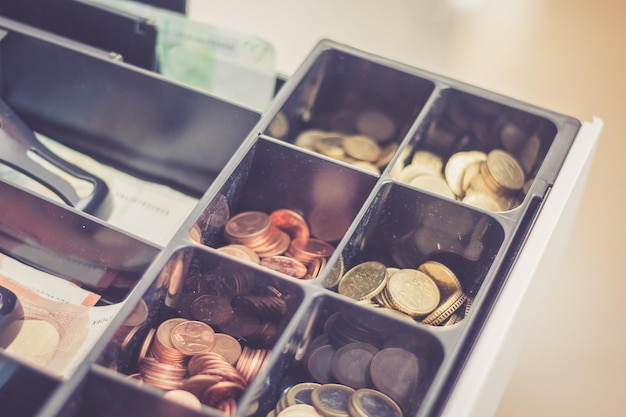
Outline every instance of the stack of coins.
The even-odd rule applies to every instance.
[[[337,312],[329,317],[324,326],[325,332],[319,335],[310,343],[303,362],[313,382],[325,385],[330,384],[337,384],[344,387],[343,391],[353,391],[367,388],[378,391],[388,397],[402,409],[407,409],[413,400],[418,386],[420,372],[418,358],[412,352],[385,342],[383,327],[391,329],[388,324],[365,317],[355,320],[356,316]]]
[[[326,259],[332,255],[334,247],[325,241],[311,237],[308,225],[304,218],[295,211],[287,209],[278,209],[269,214],[257,211],[245,211],[234,216],[225,224],[224,237],[230,244],[217,249],[217,250],[243,260],[253,262],[293,278],[307,280],[317,278],[326,264]]]
[[[357,265],[348,271],[340,278],[337,289],[339,293],[357,301],[362,305],[376,307],[386,312],[398,312],[408,317],[426,324],[439,326],[455,324],[464,318],[472,302],[464,291],[455,273],[442,263],[434,261],[427,261],[423,263],[416,269],[408,269],[390,268],[379,262],[369,261]]]
[[[269,357],[269,350],[244,347],[232,336],[222,333],[217,333],[207,324],[182,318],[174,318],[165,321],[149,332],[141,348],[138,361],[139,373],[128,377],[167,391],[182,390],[192,393],[201,403],[221,410],[228,415],[236,414],[237,401],[248,385],[265,365]]]
[[[386,141],[378,141],[369,135],[361,134],[345,134],[337,132],[320,130],[307,130],[300,133],[294,142],[296,145],[340,161],[345,162],[377,175],[380,175],[381,170],[390,162],[398,148],[398,144],[394,142],[385,144],[381,143]]]
[[[400,158],[397,163],[390,172],[391,177],[398,181],[433,193],[444,197],[461,201],[469,205],[493,212],[500,212],[510,210],[520,205],[532,182],[526,180],[526,174],[517,159],[507,152],[501,149],[495,149],[487,153],[478,150],[457,152],[450,156],[444,164],[442,157],[429,151],[419,150],[414,153],[409,164],[404,166],[404,159]]]

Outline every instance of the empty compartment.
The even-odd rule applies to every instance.
[[[283,349],[284,353],[271,370],[266,383],[258,382],[263,391],[255,417],[274,415],[290,406],[304,403],[320,409],[322,415],[346,415],[350,397],[355,394],[353,401],[357,408],[369,400],[381,407],[378,413],[370,411],[367,415],[396,415],[399,410],[406,416],[415,415],[432,381],[444,358],[444,350],[439,340],[424,329],[415,328],[410,321],[355,305],[332,295],[317,298],[306,310],[300,310],[299,327]]]
[[[392,183],[386,183],[381,186],[373,202],[340,255],[332,260],[333,266],[321,281],[323,286],[355,300],[361,304],[392,311],[429,325],[451,325],[462,321],[470,310],[475,296],[488,276],[504,241],[505,233],[500,223],[488,215],[447,200]]]
[[[562,159],[562,155],[551,159],[546,175],[536,178],[561,128],[563,134],[571,133],[562,121],[545,113],[509,99],[475,95],[451,88],[444,90],[419,129],[411,144],[397,161],[390,173],[395,180],[493,212],[502,212],[512,210],[520,206],[532,188],[537,195],[544,196],[546,184],[552,181]],[[532,186],[537,178],[537,187]],[[562,124],[558,128],[555,120]]]
[[[272,139],[259,138],[225,181],[224,185],[208,202],[204,211],[191,232],[192,238],[200,243],[282,272],[299,279],[312,279],[323,271],[326,260],[343,237],[375,185],[376,178],[293,147]],[[255,252],[250,255],[241,254],[241,249]]]
[[[303,300],[304,292],[300,286],[263,269],[245,264],[205,248],[186,247],[173,253],[150,288],[117,330],[97,360],[98,364],[126,375],[153,389],[165,391],[183,390],[192,393],[205,410],[218,409],[233,415],[242,396],[257,376],[266,372],[274,348]]]
[[[356,51],[351,53],[331,48],[324,48],[323,44],[318,49],[320,53],[312,55],[310,67],[305,66],[301,78],[297,75],[284,86],[280,94],[290,94],[264,131],[268,135],[355,165],[377,172],[381,172],[393,156],[398,146],[425,105],[434,87],[434,83],[381,62],[378,58],[361,56]]]
[[[34,369],[23,365],[18,362],[0,354],[0,374],[2,378],[0,382],[0,397],[1,411],[3,416],[19,417],[27,417],[36,416],[38,411],[45,403],[59,385],[60,381],[53,378]]]

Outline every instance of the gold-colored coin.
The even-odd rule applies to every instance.
[[[340,136],[324,136],[315,142],[315,150],[320,153],[324,155],[328,156],[332,158],[342,158],[345,153],[343,146],[344,142],[344,138]]]
[[[422,321],[422,323],[436,326],[441,324],[460,308],[465,303],[467,296],[462,291],[458,291],[449,297],[443,302],[433,311],[420,321]]]
[[[369,137],[364,135],[353,135],[344,137],[343,146],[346,154],[358,160],[370,162],[374,162],[377,161],[380,155],[381,151],[376,142]]]
[[[385,114],[375,111],[370,111],[362,114],[358,117],[355,123],[356,130],[361,133],[369,136],[378,142],[384,142],[390,140],[394,135],[396,127],[393,119]]]
[[[302,132],[295,138],[294,144],[298,146],[312,151],[316,151],[315,145],[318,141],[324,137],[328,136],[328,132],[320,130],[315,130],[311,129]]]
[[[418,270],[429,276],[436,284],[439,290],[441,299],[445,299],[458,291],[462,291],[462,287],[457,277],[452,270],[451,270],[445,265],[436,261],[426,261],[419,266]]]
[[[427,275],[417,270],[411,269],[402,269],[391,276],[387,285],[387,295],[394,307],[400,311],[413,317],[418,317],[426,315],[433,311],[439,304],[440,296],[438,288],[434,281]]]
[[[441,157],[434,153],[427,151],[423,150],[419,150],[414,153],[411,161],[411,165],[421,167],[425,172],[429,172],[433,175],[441,175],[443,168],[443,161]]]
[[[492,150],[487,156],[486,165],[488,171],[499,186],[507,190],[514,191],[520,190],[523,186],[525,181],[525,175],[523,170],[517,160],[511,154],[499,149]]]
[[[361,388],[353,393],[348,404],[349,415],[352,417],[367,417],[374,416],[397,417],[402,417],[403,415],[402,411],[398,404],[388,396],[379,391],[368,388]]]
[[[358,265],[349,270],[341,279],[338,286],[338,292],[341,294],[357,300],[371,299],[381,292],[384,288],[387,282],[387,278],[386,267],[381,262],[370,261]]]
[[[444,175],[449,187],[456,196],[462,197],[464,193],[463,188],[463,181],[466,170],[475,163],[484,161],[487,159],[487,155],[483,152],[479,151],[468,151],[464,152],[458,152],[449,157],[444,170]]]
[[[426,175],[418,176],[409,182],[409,185],[432,193],[443,197],[451,199],[456,200],[456,195],[452,191],[445,180],[441,176]]]

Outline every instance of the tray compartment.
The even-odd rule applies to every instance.
[[[229,218],[246,211],[259,211],[269,214],[276,209],[289,209],[298,213],[307,221],[311,236],[335,245],[341,240],[356,217],[377,181],[373,176],[327,160],[321,157],[269,138],[260,137],[237,164],[225,181],[224,185],[216,192],[206,205],[195,226],[201,234],[201,243],[216,248],[227,245],[224,235],[224,227]]]
[[[300,326],[283,350],[287,352],[271,370],[255,417],[264,416],[278,405],[281,397],[290,387],[303,382],[332,383],[350,383],[357,389],[365,385],[375,388],[377,382],[379,388],[394,398],[401,405],[405,416],[414,415],[427,391],[434,375],[444,359],[444,348],[438,338],[427,331],[415,327],[410,322],[396,316],[377,313],[371,309],[361,307],[329,294],[316,298],[307,309],[300,311]],[[361,366],[352,362],[351,355],[336,358],[341,368],[348,365],[355,373],[349,376],[339,369],[339,380],[329,368],[333,352],[341,349],[346,353],[352,348],[359,349],[366,343],[373,353],[388,348],[402,350],[400,358],[396,357],[388,362],[387,372],[393,368],[395,373],[393,378],[385,371],[374,376],[374,381],[365,382],[364,376],[367,372],[367,361],[362,361]],[[404,374],[401,369],[411,369]]]
[[[376,62],[356,54],[329,48],[320,52],[304,73],[295,75],[296,82],[291,83],[287,98],[283,95],[278,101],[284,101],[276,113],[263,133],[305,147],[314,148],[310,140],[303,140],[303,132],[326,132],[327,136],[365,135],[381,148],[382,152],[393,154],[415,120],[425,106],[434,88],[434,82]],[[342,160],[352,160],[361,154],[348,151],[343,156],[335,155]],[[381,156],[379,167],[384,169],[386,163]],[[327,151],[316,149],[328,155]]]
[[[341,269],[345,272],[360,264],[373,261],[381,263],[388,268],[415,269],[428,262],[434,262],[445,265],[458,280],[465,296],[472,302],[483,284],[488,284],[496,258],[503,249],[506,230],[494,217],[445,199],[440,198],[391,182],[381,184],[374,198],[341,252],[341,256],[332,260],[333,265],[343,264],[343,268],[337,266],[334,270]],[[325,287],[336,291],[341,281],[338,276],[330,273],[316,281]],[[449,288],[442,292],[440,297],[451,296]],[[465,310],[459,319],[465,318]],[[440,303],[446,301],[441,297]]]

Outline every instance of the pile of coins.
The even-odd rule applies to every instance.
[[[467,296],[454,272],[442,263],[434,261],[426,261],[415,269],[407,268],[403,269],[388,267],[378,261],[368,261],[355,266],[344,274],[338,281],[337,292],[358,301],[362,305],[370,306],[391,314],[400,314],[405,317],[433,326],[447,326],[460,322],[467,314],[471,306],[471,298]]]
[[[367,392],[379,399],[385,397],[385,403],[400,413],[391,415],[402,415],[401,410],[408,410],[416,399],[420,372],[419,360],[415,354],[401,346],[398,342],[387,337],[396,328],[384,319],[356,312],[352,314],[337,312],[329,317],[324,324],[324,331],[311,341],[303,358],[303,363],[313,382],[334,389],[339,385],[343,393],[367,389]],[[278,409],[295,401],[306,399],[306,393],[294,393],[291,398],[288,390],[286,398],[277,404]],[[376,416],[381,414],[366,414],[355,412],[349,416]],[[313,395],[312,404],[317,410],[319,408]],[[324,415],[335,415],[327,412],[319,412]],[[411,338],[406,338],[401,342],[405,342]]]
[[[331,256],[335,248],[325,241],[311,237],[308,225],[304,218],[297,212],[287,209],[278,209],[269,214],[258,211],[246,211],[231,217],[225,225],[224,236],[229,244],[216,250],[243,260],[255,263],[293,278],[307,280],[316,278],[326,265],[327,258]]]
[[[216,333],[207,323],[179,318],[173,318],[163,322],[155,329],[150,329],[141,347],[138,360],[139,373],[128,377],[164,390],[177,392],[169,395],[178,399],[188,405],[194,401],[178,391],[185,391],[194,395],[200,405],[204,404],[219,409],[229,415],[235,414],[237,401],[248,385],[264,366],[269,357],[269,350],[244,347],[233,337],[224,333]]]
[[[337,160],[348,163],[355,166],[377,175],[380,175],[382,169],[390,162],[398,148],[398,144],[394,142],[383,145],[368,135],[360,134],[345,134],[337,132],[313,129],[301,132],[294,141],[295,145],[324,155]]]
[[[282,396],[275,409],[268,412],[267,417],[292,417],[317,416],[321,417],[330,416],[365,417],[402,417],[403,413],[399,406],[388,396],[379,391],[367,388],[354,389],[346,385],[338,384],[301,383],[290,387]]]
[[[433,193],[444,197],[461,201],[469,205],[493,212],[500,212],[510,210],[520,205],[532,182],[526,180],[526,175],[520,163],[509,153],[501,149],[495,149],[487,153],[478,150],[457,152],[450,156],[445,163],[441,156],[429,151],[419,150],[414,153],[409,164],[404,167],[402,157],[390,172],[391,177],[398,181]]]

